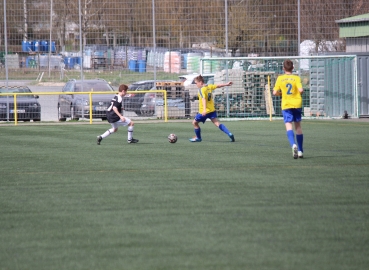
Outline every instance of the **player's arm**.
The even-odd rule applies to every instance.
[[[280,90],[273,90],[273,95],[276,96],[281,96],[282,94]]]
[[[223,84],[218,84],[217,83],[216,88],[219,88],[227,86],[230,86],[234,83],[230,81],[230,82]]]
[[[276,96],[282,96],[282,94],[281,90],[273,90],[273,95]]]
[[[274,87],[273,90],[273,95],[276,96],[281,96],[282,94],[281,89],[279,85],[279,81],[277,78],[277,82],[276,82]]]
[[[281,96],[282,94],[281,89],[276,85],[273,90],[273,95],[276,96]]]
[[[125,119],[120,112],[119,112],[117,107],[115,106],[113,106],[113,110],[119,117],[122,121],[125,121]]]

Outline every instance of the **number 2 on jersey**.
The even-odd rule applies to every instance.
[[[292,84],[288,83],[289,84],[286,84],[287,91],[287,95],[291,95],[292,94],[291,90],[292,92]]]

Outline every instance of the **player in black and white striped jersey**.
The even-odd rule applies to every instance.
[[[129,118],[122,116],[122,104],[123,98],[126,94],[128,89],[128,85],[123,84],[119,86],[119,93],[112,98],[111,104],[107,110],[107,118],[109,123],[111,124],[112,128],[107,130],[106,132],[101,135],[97,136],[97,143],[99,146],[102,140],[111,134],[117,131],[119,126],[128,126],[128,134],[127,143],[136,143],[140,141],[133,138],[134,123]]]

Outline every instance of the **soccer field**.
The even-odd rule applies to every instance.
[[[85,269],[151,269],[165,270],[192,269],[277,269],[286,270],[369,269],[369,122],[345,120],[307,120],[302,123],[304,135],[304,159],[293,160],[282,121],[222,121],[235,135],[236,142],[231,143],[228,137],[209,122],[202,126],[202,143],[191,143],[187,140],[194,135],[191,119],[187,123],[174,122],[162,123],[135,123],[134,137],[141,141],[136,144],[127,144],[127,128],[121,128],[97,146],[95,138],[111,126],[107,123],[89,125],[62,124],[0,125],[1,152],[0,159],[1,176],[0,197],[0,269],[70,270]],[[178,134],[178,143],[170,144],[166,136],[171,133]]]

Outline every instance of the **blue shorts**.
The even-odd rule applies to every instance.
[[[214,111],[209,113],[204,116],[202,114],[198,113],[195,117],[195,121],[205,123],[206,120],[208,119],[212,119],[217,118],[217,114],[216,111]]]
[[[303,110],[300,108],[296,109],[290,109],[282,110],[283,117],[284,119],[284,123],[295,122],[300,122],[302,118],[301,111]]]

